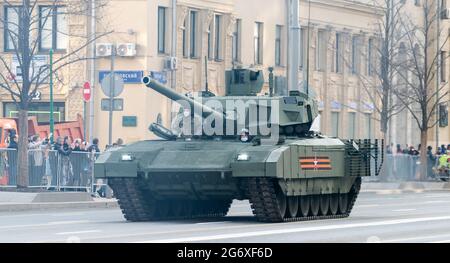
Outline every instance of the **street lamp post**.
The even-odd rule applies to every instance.
[[[54,141],[54,111],[53,92],[53,49],[50,49],[50,54],[49,52],[50,58],[50,78],[49,82],[50,94],[50,141],[52,145]]]

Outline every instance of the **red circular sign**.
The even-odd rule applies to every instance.
[[[83,88],[83,98],[86,102],[90,101],[91,97],[91,89],[90,84],[89,82],[85,82]]]

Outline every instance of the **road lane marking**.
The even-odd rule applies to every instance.
[[[438,244],[441,243],[450,243],[450,240],[445,240],[441,241],[429,242],[432,243]]]
[[[392,212],[408,212],[417,211],[417,209],[400,209],[396,210],[392,210]]]
[[[395,243],[409,241],[425,240],[430,239],[434,239],[445,238],[450,237],[450,235],[448,234],[444,235],[440,235],[428,236],[423,236],[408,238],[393,239],[387,240],[383,240],[380,242],[385,243]]]
[[[0,229],[6,229],[23,228],[27,228],[40,227],[49,226],[64,225],[79,224],[83,224],[91,222],[92,221],[84,220],[80,220],[78,221],[59,221],[46,223],[36,224],[18,225],[10,225],[0,226]]]
[[[69,232],[63,232],[57,233],[54,235],[75,235],[84,234],[95,233],[99,233],[103,231],[100,230],[87,230],[83,231],[79,231]]]
[[[359,205],[356,207],[361,208],[371,208],[378,207],[382,206],[378,204],[375,204],[371,205]]]
[[[196,225],[206,225],[217,224],[221,224],[228,223],[226,221],[223,221],[219,222],[210,222],[200,223],[196,223]]]
[[[422,218],[402,219],[382,221],[363,223],[335,225],[312,227],[293,228],[285,229],[273,230],[259,231],[229,234],[214,235],[206,236],[188,237],[169,239],[151,240],[147,241],[133,242],[134,243],[174,243],[195,242],[215,240],[219,240],[241,238],[255,237],[272,235],[287,234],[306,232],[346,229],[366,227],[385,226],[395,225],[416,223],[423,222],[428,222],[450,220],[450,216],[443,216],[441,217],[430,217]]]

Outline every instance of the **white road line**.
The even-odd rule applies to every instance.
[[[0,229],[6,229],[25,228],[42,227],[49,226],[62,225],[79,224],[83,224],[91,222],[87,220],[81,220],[79,221],[61,221],[53,222],[38,224],[17,225],[10,225],[0,226]]]
[[[429,242],[432,243],[438,244],[441,243],[450,243],[450,240],[445,240],[441,241]]]
[[[69,232],[63,232],[57,233],[54,235],[77,235],[82,234],[95,233],[99,233],[103,231],[100,230],[87,230],[83,231],[79,231]]]
[[[200,223],[196,223],[196,225],[208,225],[215,224],[219,224],[228,223],[226,221],[223,221],[219,222],[212,222]]]
[[[175,243],[194,242],[216,240],[230,239],[237,238],[243,238],[263,236],[282,234],[288,234],[306,232],[320,231],[366,227],[384,226],[415,223],[422,222],[430,222],[437,221],[450,220],[450,216],[444,216],[442,217],[431,217],[421,218],[403,219],[363,223],[349,224],[335,225],[312,227],[306,227],[285,229],[275,230],[259,231],[229,234],[202,236],[187,237],[170,239],[155,240],[136,242],[133,243]]]
[[[371,208],[378,207],[382,206],[378,204],[375,204],[371,205],[359,205],[356,207],[361,208]]]
[[[381,240],[382,243],[394,243],[410,241],[421,241],[430,239],[434,239],[445,238],[450,237],[450,236],[448,233],[447,235],[443,235],[425,236],[421,236],[409,238],[392,239],[388,240]]]
[[[392,212],[408,212],[417,211],[417,209],[400,209],[396,210],[392,210]]]

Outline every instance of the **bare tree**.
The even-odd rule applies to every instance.
[[[388,135],[389,123],[391,119],[405,108],[403,104],[397,102],[393,99],[396,86],[397,74],[397,69],[401,65],[398,60],[399,50],[399,42],[406,36],[401,33],[400,19],[404,5],[402,1],[388,0],[373,0],[372,5],[379,10],[381,19],[375,23],[375,37],[370,38],[366,46],[367,51],[362,51],[360,40],[356,43],[352,43],[353,48],[358,50],[351,50],[354,54],[351,59],[342,59],[353,75],[357,77],[364,93],[374,107],[375,115],[372,119],[380,122],[380,130],[385,141],[388,142]],[[366,66],[365,70],[361,70],[361,55],[366,58]]]
[[[440,18],[440,14],[437,11],[436,1],[423,1],[421,8],[421,13],[423,16],[421,23],[416,22],[418,17],[411,18],[407,14],[403,17],[401,22],[402,30],[406,35],[405,48],[405,57],[401,67],[397,68],[397,73],[400,77],[404,85],[399,86],[395,91],[395,95],[403,104],[410,113],[417,124],[421,134],[421,154],[420,152],[421,168],[420,179],[425,179],[427,172],[427,159],[428,131],[437,125],[439,121],[436,117],[436,112],[440,104],[444,101],[448,94],[448,91],[443,83],[436,84],[439,78],[437,70],[438,63],[440,63],[441,51],[448,41],[448,33],[437,31],[437,22]],[[442,41],[438,49],[438,39]]]
[[[67,20],[72,19],[87,19],[90,15],[91,0],[52,0],[48,1],[30,0],[3,0],[3,7],[6,14],[0,18],[1,27],[5,33],[5,50],[10,51],[0,56],[0,88],[11,96],[18,109],[19,148],[18,153],[18,169],[17,188],[27,188],[29,184],[28,177],[27,139],[28,135],[28,113],[31,102],[37,91],[45,87],[50,77],[58,79],[59,73],[69,65],[82,62],[83,60],[94,59],[93,55],[87,52],[89,45],[99,38],[110,32],[97,33],[93,32],[85,33],[73,32],[68,29]],[[49,61],[38,66],[35,60],[40,53],[48,54],[49,49],[60,49],[60,45],[66,45],[55,56],[53,63],[54,76],[50,76],[50,68]],[[99,8],[106,4],[101,0],[92,2]],[[62,43],[58,43],[60,39],[67,39]],[[68,40],[70,36],[70,46]]]

